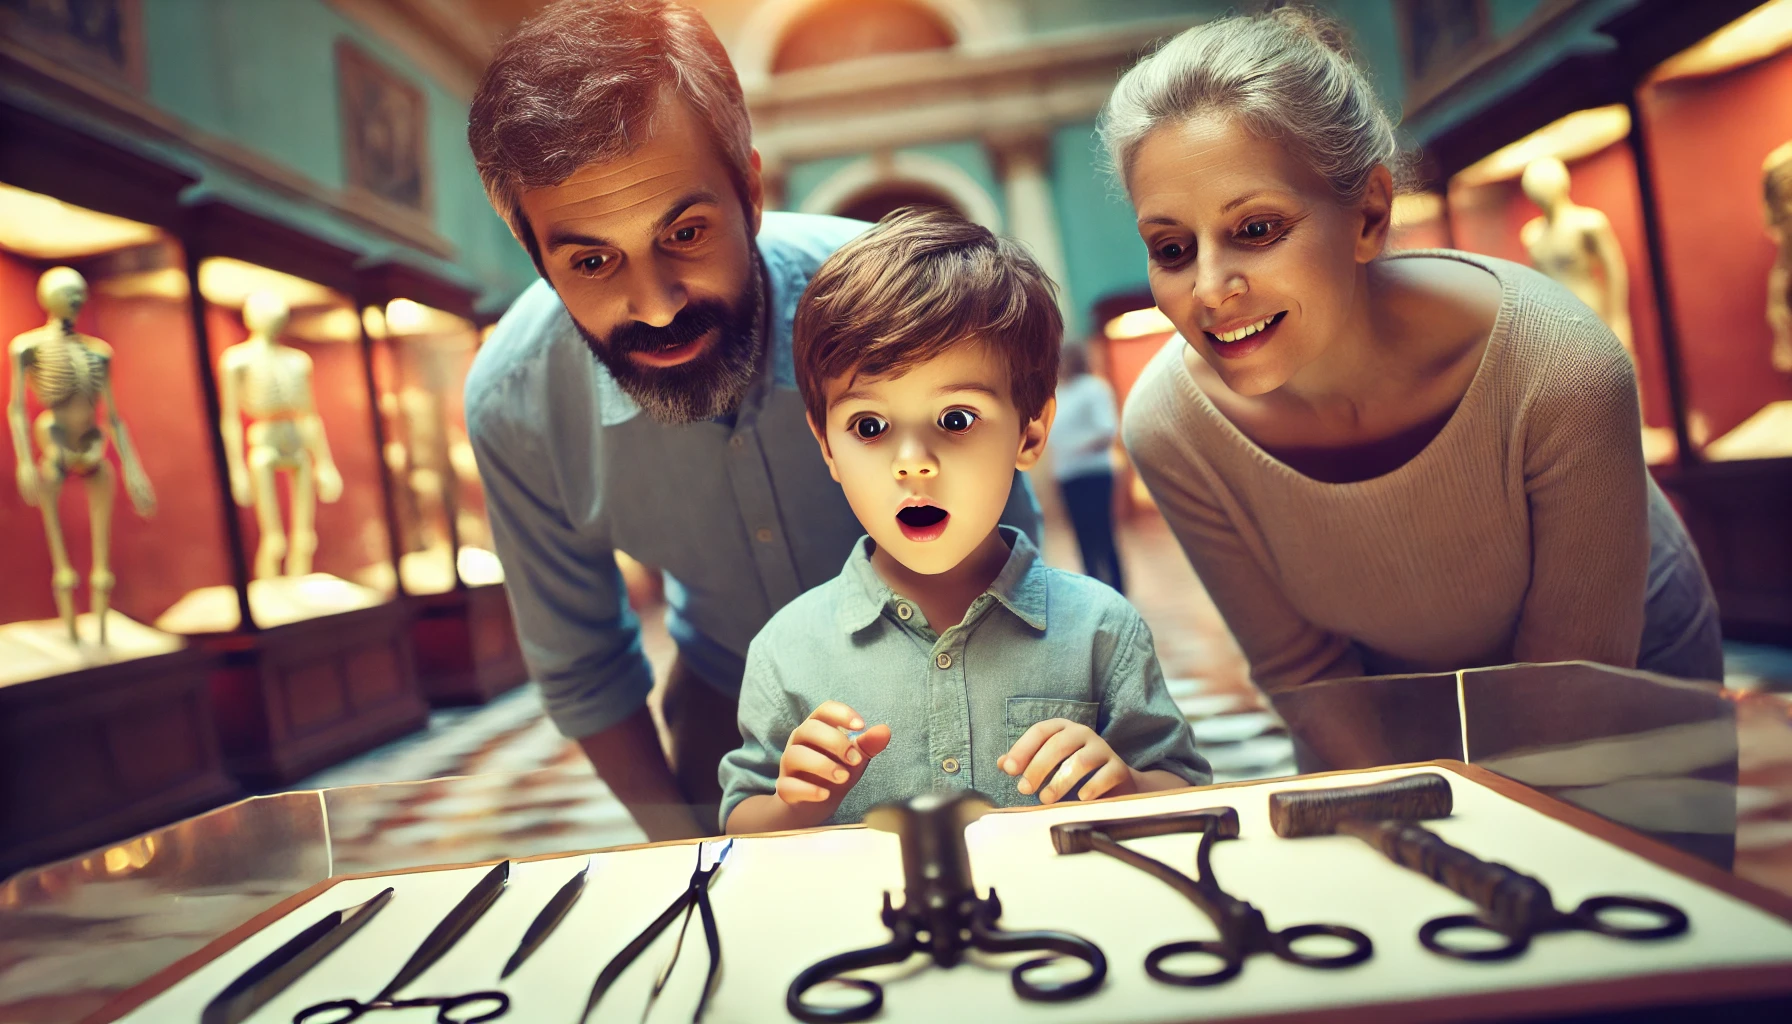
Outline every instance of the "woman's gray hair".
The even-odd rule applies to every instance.
[[[1386,165],[1400,186],[1408,174],[1391,120],[1366,75],[1353,59],[1343,31],[1326,16],[1307,9],[1282,8],[1263,15],[1227,17],[1185,30],[1124,74],[1101,112],[1099,131],[1110,167],[1122,186],[1140,144],[1157,129],[1209,112],[1236,118],[1254,134],[1295,148],[1345,203],[1361,199],[1373,168]]]

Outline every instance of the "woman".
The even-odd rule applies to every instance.
[[[1087,350],[1084,345],[1072,344],[1062,347],[1056,409],[1051,439],[1053,476],[1058,485],[1079,546],[1084,573],[1123,593],[1124,585],[1114,533],[1112,510],[1114,480],[1112,447],[1117,431],[1117,411],[1113,392],[1106,380],[1089,371]]]
[[[1589,309],[1543,275],[1510,262],[1446,250],[1384,254],[1399,154],[1392,124],[1329,22],[1286,8],[1266,16],[1223,19],[1187,31],[1127,73],[1102,111],[1101,136],[1136,210],[1155,301],[1181,333],[1148,366],[1127,403],[1122,436],[1136,466],[1250,661],[1256,684],[1271,693],[1318,679],[1511,663],[1586,660],[1691,678],[1721,679],[1722,659],[1715,601],[1683,526],[1644,468],[1634,372],[1621,345]]]

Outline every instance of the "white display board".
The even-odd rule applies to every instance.
[[[1423,950],[1415,935],[1431,917],[1471,911],[1469,903],[1348,837],[1278,839],[1267,820],[1268,794],[1279,790],[1370,783],[1433,768],[1403,768],[1184,791],[1147,798],[992,814],[968,827],[967,840],[978,890],[996,887],[1004,907],[1003,928],[1068,930],[1096,942],[1110,961],[1107,981],[1091,996],[1060,1004],[1025,1003],[1011,991],[1007,968],[1025,957],[973,958],[948,971],[921,957],[865,975],[885,982],[886,1000],[878,1021],[998,1020],[1164,1022],[1376,1007],[1374,1020],[1448,1016],[1452,1004],[1384,1005],[1472,997],[1532,990],[1543,1005],[1622,1005],[1627,996],[1681,972],[1672,990],[1698,993],[1739,975],[1700,972],[1753,967],[1779,972],[1781,991],[1792,990],[1792,923],[1752,903],[1691,879],[1448,769],[1455,800],[1454,816],[1427,824],[1446,840],[1544,880],[1565,909],[1595,894],[1633,894],[1672,902],[1691,918],[1689,933],[1659,942],[1629,942],[1586,933],[1540,935],[1523,957],[1502,963],[1454,962]],[[885,889],[901,902],[902,872],[897,836],[858,827],[737,840],[711,892],[724,952],[723,976],[704,1020],[718,1023],[788,1020],[784,992],[799,970],[827,956],[886,940],[877,912]],[[465,938],[400,997],[456,994],[500,986],[513,1000],[504,1021],[575,1021],[603,964],[683,890],[696,862],[692,845],[662,845],[594,854],[587,890],[548,942],[501,987],[497,976],[535,914],[587,858],[584,854],[516,863],[507,890]],[[1163,942],[1216,937],[1204,915],[1158,880],[1102,854],[1056,855],[1047,831],[1055,822],[1236,807],[1241,837],[1216,844],[1211,863],[1224,889],[1262,909],[1272,930],[1308,923],[1341,923],[1368,933],[1376,946],[1371,960],[1345,970],[1314,970],[1255,955],[1235,980],[1209,989],[1175,988],[1151,980],[1142,968],[1146,953]],[[489,865],[341,880],[180,979],[122,1018],[134,1022],[195,1021],[208,1001],[247,968],[328,911],[360,903],[392,884],[396,897],[367,927],[251,1019],[281,1023],[320,1000],[372,997]],[[677,936],[675,924],[609,992],[591,1019],[640,1021],[650,987]],[[693,921],[674,974],[649,1021],[690,1021],[708,962],[701,927]],[[1151,837],[1127,844],[1192,875],[1198,834]],[[433,1009],[376,1012],[372,1024],[434,1020]]]

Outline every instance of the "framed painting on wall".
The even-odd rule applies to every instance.
[[[372,197],[390,206],[426,219],[431,215],[433,202],[428,162],[426,98],[420,88],[345,39],[335,46],[345,162],[345,179],[348,192]]]
[[[0,35],[10,44],[44,55],[75,70],[140,90],[146,87],[140,0],[0,0]]]
[[[1435,94],[1463,67],[1464,58],[1483,47],[1490,39],[1491,33],[1486,0],[1399,0],[1396,6],[1401,36],[1402,62],[1406,77],[1408,104],[1417,104]]]

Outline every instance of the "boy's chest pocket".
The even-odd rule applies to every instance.
[[[1008,698],[1006,704],[1007,748],[1012,748],[1026,731],[1036,723],[1053,719],[1064,719],[1100,732],[1100,703],[1066,699],[1019,696]]]

